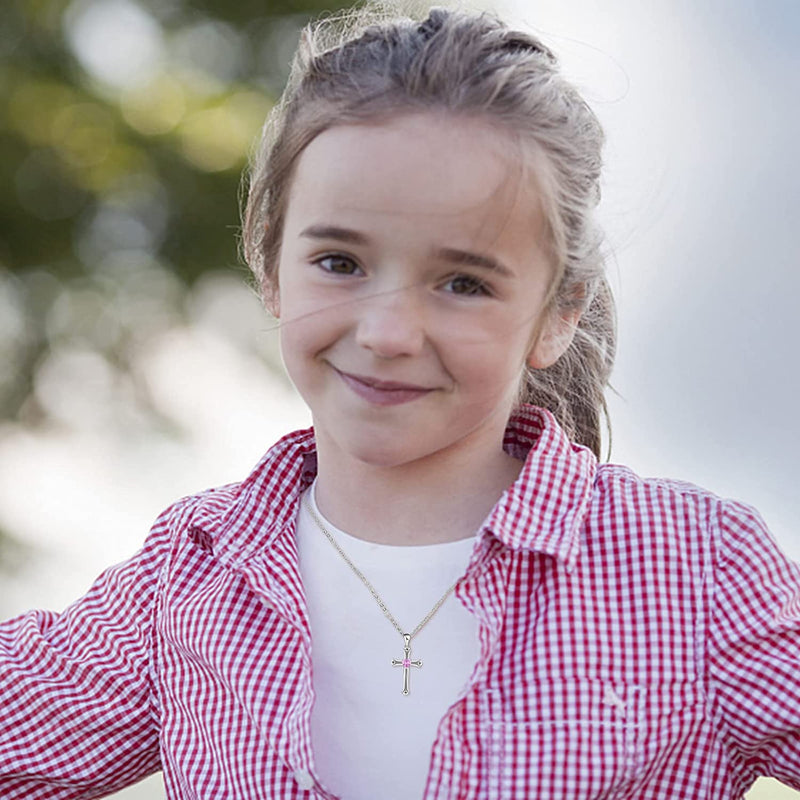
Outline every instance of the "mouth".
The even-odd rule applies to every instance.
[[[393,381],[385,381],[373,377],[347,373],[334,368],[344,383],[359,397],[375,405],[396,405],[412,401],[430,393],[434,389],[420,385]]]

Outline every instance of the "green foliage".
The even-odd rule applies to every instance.
[[[300,26],[311,16],[343,6],[329,0],[99,0],[13,0],[4,7],[0,38],[0,418],[16,417],[32,424],[47,417],[34,392],[38,370],[53,352],[66,349],[96,352],[125,374],[137,342],[182,315],[180,285],[189,285],[211,270],[242,270],[237,249],[239,179],[252,143],[285,78]],[[143,313],[130,312],[137,302]]]

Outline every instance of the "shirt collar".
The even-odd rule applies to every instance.
[[[525,461],[517,480],[501,497],[484,523],[483,530],[489,532],[510,549],[525,549],[553,556],[563,562],[569,571],[573,568],[579,553],[581,527],[590,503],[598,461],[591,451],[570,441],[549,411],[533,406],[523,406],[511,417],[503,445],[508,452]]]
[[[255,553],[268,549],[287,527],[294,525],[301,494],[312,482],[316,474],[316,447],[313,428],[293,432],[280,439],[264,456],[245,480],[238,484],[211,491],[201,498],[192,513],[190,523],[191,529],[201,529],[210,539],[209,547],[217,558],[231,566],[237,566],[249,560]]]
[[[518,478],[501,497],[481,528],[509,548],[533,550],[559,558],[571,570],[579,553],[580,527],[589,505],[597,461],[588,449],[571,443],[550,413],[535,406],[523,406],[511,417],[504,439],[504,449],[525,462]],[[211,546],[216,556],[231,563],[243,563],[256,552],[268,548],[285,529],[294,524],[300,496],[316,475],[316,453],[313,428],[290,433],[277,442],[243,483],[210,492],[195,506],[190,525],[211,536]]]

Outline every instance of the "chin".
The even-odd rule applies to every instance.
[[[392,446],[388,445],[384,447],[376,446],[376,442],[362,448],[351,448],[351,457],[368,466],[380,469],[388,469],[406,464],[417,459],[409,454],[405,452],[400,451],[396,445]]]
[[[404,437],[400,435],[370,435],[365,431],[365,435],[351,439],[347,442],[341,441],[339,446],[355,460],[365,465],[376,468],[385,469],[396,467],[411,463],[423,458],[430,453],[426,450],[424,452],[409,446],[410,442]]]

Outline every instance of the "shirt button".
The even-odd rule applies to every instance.
[[[312,789],[315,784],[314,779],[308,770],[301,769],[294,772],[294,777],[295,781],[300,788],[306,790]]]

